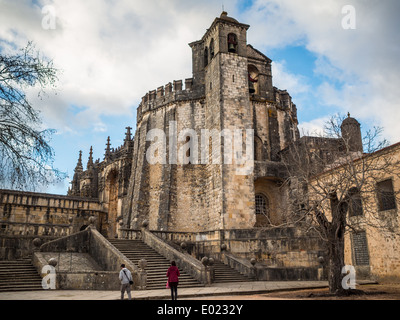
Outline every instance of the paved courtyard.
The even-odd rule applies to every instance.
[[[187,298],[213,297],[217,300],[218,296],[237,295],[247,295],[272,292],[277,291],[295,290],[315,288],[324,288],[328,286],[327,281],[284,281],[280,282],[274,281],[258,281],[256,282],[237,282],[212,284],[211,286],[190,288],[182,288],[178,289],[178,298],[182,299]],[[5,292],[0,292],[0,300],[118,300],[121,294],[117,291],[99,291],[77,290],[43,290],[41,291]],[[132,292],[133,299],[140,300],[155,300],[170,299],[170,289],[162,289],[160,290],[136,290]],[[369,282],[359,282],[364,284]]]

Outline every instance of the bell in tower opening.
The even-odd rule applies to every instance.
[[[237,51],[237,38],[235,34],[231,33],[228,36],[228,51],[232,53],[236,53]]]

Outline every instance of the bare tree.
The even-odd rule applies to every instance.
[[[345,251],[345,234],[349,231],[358,233],[368,227],[375,228],[380,232],[398,233],[397,216],[392,220],[386,216],[382,219],[374,199],[378,198],[384,203],[397,203],[399,195],[395,191],[379,193],[378,186],[383,177],[400,177],[400,156],[395,154],[396,148],[387,147],[387,141],[377,141],[382,130],[376,127],[366,133],[362,144],[367,154],[353,146],[354,142],[341,132],[341,124],[344,118],[336,116],[327,123],[324,137],[303,137],[295,143],[282,152],[282,160],[287,169],[287,177],[285,185],[289,193],[291,217],[285,217],[287,223],[295,224],[307,230],[317,232],[326,245],[329,287],[331,293],[339,294],[348,293],[342,286]]]
[[[44,95],[46,87],[54,86],[57,80],[57,71],[54,67],[52,61],[48,61],[36,51],[31,42],[20,53],[13,55],[0,54],[0,187],[6,188],[27,189],[33,190],[39,185],[46,185],[64,177],[63,173],[53,167],[54,152],[49,143],[50,138],[54,130],[41,128],[41,121],[39,113],[26,98],[26,89],[30,87],[38,88],[38,96]]]

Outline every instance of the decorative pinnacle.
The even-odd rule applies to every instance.
[[[82,160],[82,152],[80,149],[79,154],[79,156],[78,161],[76,166],[75,171],[83,171]]]
[[[125,145],[129,142],[131,141],[131,130],[132,128],[128,126],[129,127],[126,127],[127,130],[124,142]]]
[[[88,169],[93,166],[93,149],[91,145],[89,155],[89,159],[87,165],[87,167]]]
[[[110,136],[108,136],[106,146],[105,152],[105,156],[107,159],[110,155],[111,151],[110,144],[111,146],[110,140]]]

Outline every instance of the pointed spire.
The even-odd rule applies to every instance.
[[[79,154],[79,156],[77,164],[75,168],[75,172],[79,171],[83,171],[82,160],[82,152],[80,149]]]
[[[106,146],[107,146],[105,150],[106,151],[105,154],[105,159],[109,158],[111,153],[111,151],[110,144],[111,146],[110,140],[110,136],[108,136]]]
[[[91,168],[92,166],[93,168],[93,149],[91,145],[90,150],[89,157],[87,165],[87,169]]]

